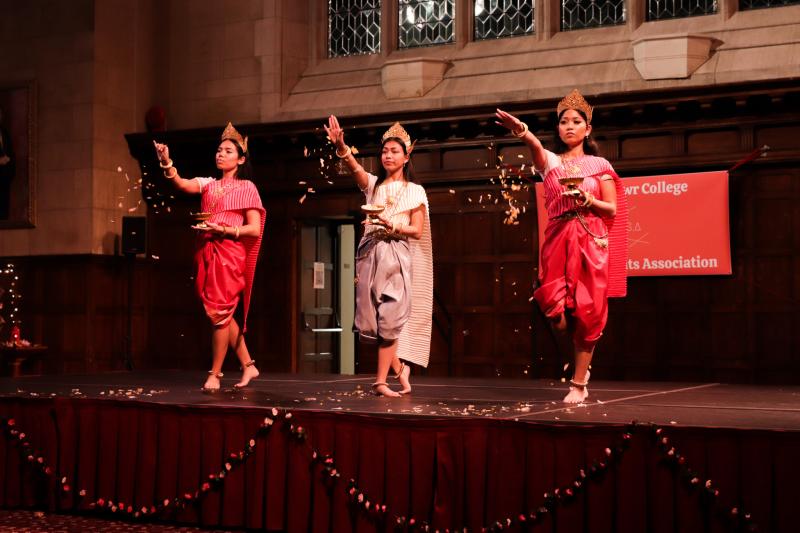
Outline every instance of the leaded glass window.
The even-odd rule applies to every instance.
[[[332,57],[376,53],[380,51],[380,28],[381,0],[328,0],[328,33],[329,37],[328,56]]]
[[[534,33],[534,0],[474,0],[474,36],[475,40],[490,39]]]
[[[717,12],[717,0],[647,0],[647,20],[650,21],[713,14]]]
[[[562,0],[562,16],[561,26],[562,30],[571,30],[623,24],[626,18],[625,0]]]
[[[800,4],[800,0],[740,0],[739,7],[740,10],[759,9],[761,8],[778,7]]]
[[[398,44],[399,48],[405,48],[443,44],[449,43],[454,41],[455,0],[398,0],[399,12],[399,35]]]

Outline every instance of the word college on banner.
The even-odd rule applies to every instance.
[[[628,276],[703,275],[727,275],[732,273],[729,230],[728,171],[627,178],[622,178],[629,204],[629,256],[627,270]],[[542,184],[537,182],[536,187],[540,248],[543,241],[547,220]]]

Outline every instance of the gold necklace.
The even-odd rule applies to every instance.
[[[390,184],[385,183],[381,184],[381,187],[385,187],[384,190],[386,194],[386,198],[384,202],[387,208],[390,207],[395,206],[395,210],[393,210],[389,213],[384,214],[385,217],[389,217],[395,214],[396,206],[397,202],[400,197],[404,192],[409,182],[405,182],[399,189],[397,193],[392,196],[388,196],[388,185]]]
[[[572,162],[582,156],[566,159],[563,156],[559,155],[560,162],[562,167],[565,171],[570,177],[579,177],[582,171],[580,167],[576,164]]]
[[[210,212],[215,213],[215,210],[222,199],[230,191],[238,188],[238,186],[234,179],[224,184],[220,185],[221,182],[217,182],[218,184],[216,188],[211,192],[212,198],[209,209]]]

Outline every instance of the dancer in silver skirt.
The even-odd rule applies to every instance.
[[[378,343],[377,379],[372,386],[375,394],[394,397],[411,392],[410,377],[411,368],[406,362],[427,366],[429,358],[432,309],[432,253],[428,202],[424,188],[413,182],[413,170],[410,159],[413,143],[403,127],[397,122],[383,135],[378,175],[367,173],[352,154],[352,150],[344,143],[344,133],[336,118],[332,115],[324,129],[336,147],[336,153],[346,164],[365,196],[365,210],[373,212],[364,222],[364,235],[358,247],[356,263],[356,304],[355,327],[362,342]],[[402,387],[399,392],[392,390],[385,381],[391,368]]]

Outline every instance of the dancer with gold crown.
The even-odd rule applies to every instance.
[[[221,173],[220,180],[210,177],[182,178],[170,158],[168,146],[153,141],[165,178],[171,180],[177,189],[190,194],[201,194],[201,223],[193,227],[198,231],[198,246],[195,254],[196,274],[196,289],[206,312],[214,327],[212,338],[212,366],[202,390],[211,392],[219,390],[223,363],[229,347],[234,350],[241,364],[242,376],[235,388],[246,387],[259,373],[248,351],[244,338],[256,263],[262,238],[266,214],[256,187],[250,179],[252,172],[246,139],[228,122],[217,149],[215,161]],[[243,301],[243,320],[241,328],[233,316],[241,297]]]
[[[433,294],[433,263],[428,201],[423,187],[413,182],[414,176],[410,155],[414,146],[407,131],[397,122],[381,138],[382,149],[378,159],[378,176],[368,173],[358,162],[344,140],[344,132],[335,116],[330,116],[325,129],[329,138],[336,148],[337,156],[344,161],[366,198],[366,205],[361,208],[367,213],[363,237],[358,246],[356,262],[356,306],[355,327],[362,342],[375,342],[379,344],[376,382],[371,386],[376,395],[395,397],[411,392],[409,362],[426,368],[429,360]],[[388,386],[387,377],[391,368],[402,387],[399,393]]]
[[[583,403],[588,397],[589,368],[595,347],[602,334],[607,321],[609,297],[621,297],[626,295],[627,229],[627,204],[621,180],[607,160],[598,156],[598,146],[590,139],[593,109],[576,89],[557,105],[558,124],[554,151],[547,150],[524,122],[499,108],[495,116],[498,124],[504,126],[530,148],[535,170],[543,177],[548,223],[542,248],[539,272],[539,286],[534,293],[534,298],[558,334],[563,337],[571,334],[574,357],[573,374],[564,403]]]

